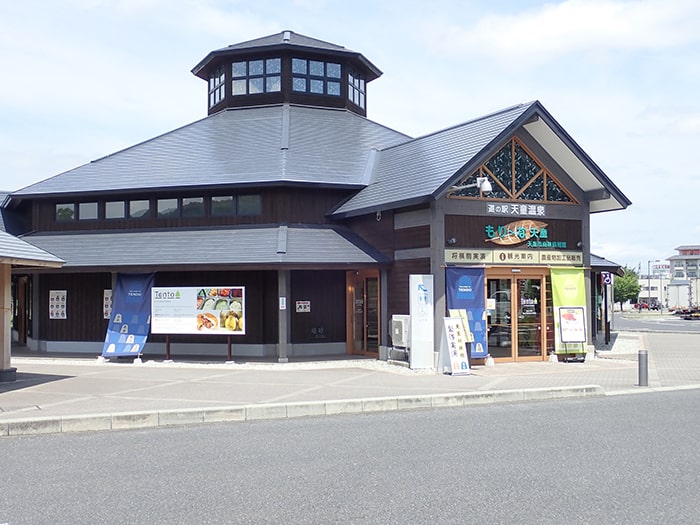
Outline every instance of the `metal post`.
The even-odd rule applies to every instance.
[[[648,386],[648,350],[639,350],[638,355],[638,370],[639,386]]]

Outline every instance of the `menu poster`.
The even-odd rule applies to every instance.
[[[241,335],[245,335],[245,288],[241,286],[205,286],[200,287],[153,287],[152,292],[152,301],[151,332],[161,334]]]
[[[103,319],[110,319],[111,317],[113,297],[113,291],[110,289],[103,289]]]
[[[49,319],[67,319],[67,312],[66,308],[67,300],[67,290],[49,290]]]

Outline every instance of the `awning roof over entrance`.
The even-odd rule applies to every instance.
[[[0,231],[0,263],[22,266],[32,266],[56,268],[62,266],[64,261],[58,257],[3,231]]]
[[[39,248],[57,254],[66,261],[64,269],[81,270],[91,268],[103,268],[107,269],[176,266],[211,266],[248,265],[275,267],[282,266],[324,265],[343,267],[354,265],[372,265],[389,262],[386,258],[355,235],[336,228],[322,227],[269,226],[263,227],[214,228],[183,230],[138,230],[90,233],[37,234],[25,236],[24,240]]]

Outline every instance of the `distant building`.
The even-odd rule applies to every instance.
[[[688,245],[675,248],[678,254],[668,258],[670,274],[670,281],[668,285],[666,299],[668,307],[689,307],[698,306],[700,299],[700,290],[698,280],[698,271],[700,259],[700,245]]]

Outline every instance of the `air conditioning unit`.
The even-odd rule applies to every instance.
[[[409,334],[410,326],[410,315],[400,315],[396,314],[392,315],[391,326],[391,335],[393,346],[396,347],[406,348],[410,347],[410,338]]]

